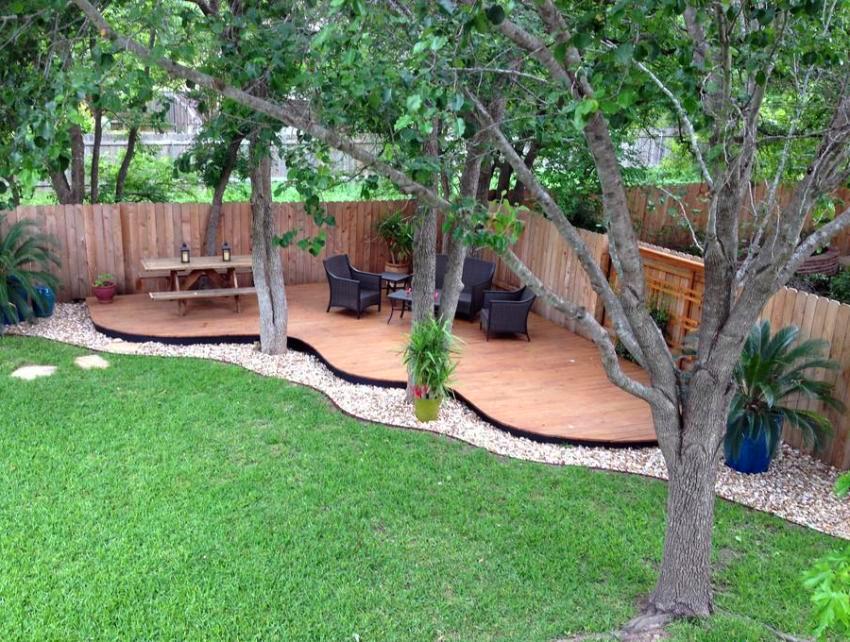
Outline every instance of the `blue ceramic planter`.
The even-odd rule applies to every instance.
[[[41,301],[37,300],[33,300],[33,310],[36,317],[45,318],[49,317],[54,313],[56,298],[54,291],[48,286],[40,285],[42,286],[36,286],[35,290],[41,295]]]
[[[752,435],[744,435],[737,453],[734,452],[732,440],[727,436],[724,445],[724,452],[726,465],[739,472],[751,474],[765,473],[768,469],[774,454],[769,447],[768,431],[766,427],[757,431]],[[774,430],[781,431],[783,419],[780,415],[771,418]]]

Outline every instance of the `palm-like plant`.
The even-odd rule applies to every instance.
[[[403,360],[410,371],[415,385],[415,397],[421,399],[442,399],[449,395],[448,383],[455,367],[452,356],[455,351],[454,340],[447,323],[434,319],[429,319],[415,324],[404,351]]]
[[[825,356],[829,344],[822,340],[806,340],[798,342],[799,328],[792,326],[784,327],[772,335],[770,323],[764,320],[753,327],[745,343],[734,377],[737,389],[731,405],[727,430],[727,446],[737,455],[745,438],[756,439],[766,431],[768,453],[772,456],[780,440],[783,423],[787,422],[800,431],[806,444],[817,444],[830,429],[830,423],[827,417],[815,411],[795,408],[784,404],[792,395],[802,395],[821,402],[840,411],[844,405],[832,395],[833,385],[811,377],[811,371],[815,369],[836,369],[839,365]]]
[[[7,319],[11,321],[30,320],[34,316],[33,303],[45,304],[44,295],[36,289],[38,285],[45,285],[55,288],[58,280],[50,271],[51,266],[60,266],[59,259],[52,249],[53,243],[51,237],[39,231],[38,223],[31,220],[22,220],[10,225],[5,235],[0,235],[0,320]],[[5,221],[6,215],[0,213],[0,226]]]

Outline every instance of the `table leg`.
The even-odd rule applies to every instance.
[[[394,312],[395,308],[394,301],[390,299],[390,314],[387,321],[388,325],[392,319]]]

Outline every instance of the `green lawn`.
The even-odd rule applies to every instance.
[[[665,485],[644,478],[510,461],[443,438],[357,422],[336,412],[320,394],[215,362],[109,355],[111,369],[83,372],[71,363],[82,350],[40,340],[0,338],[0,628],[3,640],[277,640],[546,641],[575,631],[605,631],[625,622],[653,585],[663,534]],[[839,541],[721,501],[716,514],[717,607],[798,635],[805,634],[810,611],[798,577],[812,559],[839,545]],[[672,631],[676,640],[773,640],[765,627],[724,613],[707,624],[679,624]],[[7,374],[24,364],[55,364],[60,368],[54,377],[21,383]]]

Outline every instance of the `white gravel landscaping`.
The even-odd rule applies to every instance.
[[[130,343],[110,338],[96,331],[83,304],[57,304],[54,316],[33,325],[23,325],[10,329],[10,333],[41,337],[105,352],[162,356],[183,356],[212,359],[240,365],[259,374],[281,378],[323,391],[341,410],[362,419],[395,426],[439,433],[504,456],[556,465],[573,465],[639,474],[664,479],[667,473],[658,448],[603,448],[541,443],[513,436],[485,422],[458,401],[445,402],[438,421],[424,424],[416,420],[409,405],[405,403],[403,390],[353,384],[336,377],[316,357],[293,351],[279,358],[265,355],[244,344],[230,344],[177,346],[153,342]],[[838,500],[832,491],[839,471],[783,444],[782,451],[768,473],[761,475],[743,475],[720,465],[716,490],[719,496],[817,530],[850,540],[850,500]]]

